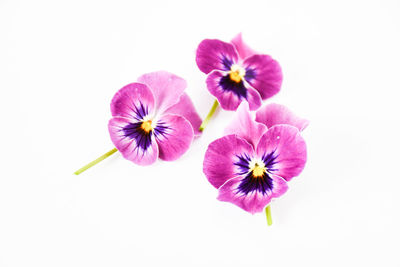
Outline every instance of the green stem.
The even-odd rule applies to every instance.
[[[73,173],[76,175],[78,175],[95,165],[113,154],[118,151],[116,148],[113,148],[113,149],[109,151],[93,161],[84,166],[75,172]]]
[[[272,220],[271,209],[271,205],[268,205],[265,209],[267,220],[268,227],[269,226],[273,225],[272,224]]]
[[[214,113],[215,113],[216,110],[219,105],[218,101],[216,100],[215,100],[212,107],[211,108],[207,116],[203,121],[199,129],[200,132],[201,130],[201,132],[205,129]]]

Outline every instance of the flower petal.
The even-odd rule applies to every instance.
[[[153,93],[157,112],[161,114],[167,109],[178,102],[180,97],[183,93],[185,89],[187,84],[185,80],[171,73],[164,71],[158,71],[142,75],[138,79],[138,81],[147,85]]]
[[[229,135],[218,139],[210,143],[206,152],[203,164],[203,171],[209,181],[214,187],[218,188],[228,180],[235,177],[244,170],[240,168],[241,167],[234,164],[240,161],[240,157],[249,158],[254,155],[254,149],[250,144],[243,139],[234,135]]]
[[[247,102],[242,102],[239,107],[232,122],[228,126],[223,133],[227,135],[231,134],[235,134],[244,139],[249,143],[255,148],[259,141],[262,135],[267,131],[267,127],[264,124],[254,121],[249,110],[249,106]]]
[[[271,167],[270,172],[281,177],[288,181],[294,177],[299,175],[304,168],[306,161],[307,155],[305,142],[297,128],[289,125],[277,125],[270,128],[261,138],[257,146],[256,151],[258,156],[267,159],[266,165]]]
[[[219,191],[218,200],[232,203],[238,206],[244,210],[253,214],[258,212],[262,212],[265,206],[269,204],[272,198],[278,197],[287,191],[288,187],[286,181],[276,175],[271,176],[272,182],[272,190],[270,191],[261,192],[257,190],[252,191],[246,194],[240,190],[240,186],[243,180],[243,176],[236,177],[228,181],[220,187]]]
[[[297,116],[290,110],[286,106],[278,104],[273,103],[260,108],[256,113],[256,121],[264,124],[269,128],[275,125],[282,124],[286,124],[291,125],[295,127],[300,131],[304,130],[308,126],[309,122],[308,120],[301,118]]]
[[[199,45],[196,52],[196,61],[197,65],[201,71],[207,74],[214,70],[223,70],[225,71],[230,70],[232,64],[236,63],[238,60],[238,55],[233,45],[216,39],[204,39]]]
[[[245,60],[243,64],[246,70],[245,78],[247,82],[251,84],[260,94],[263,100],[269,98],[278,93],[281,87],[282,81],[282,71],[279,63],[267,55],[253,55]]]
[[[157,123],[157,125],[154,130],[155,134],[156,141],[159,146],[159,157],[164,160],[168,161],[172,161],[177,159],[183,155],[189,148],[192,142],[194,136],[193,129],[189,121],[183,117],[176,115],[168,114],[164,114],[161,118]]]
[[[286,193],[288,189],[288,185],[286,181],[282,178],[276,175],[271,175],[271,177],[273,180],[273,185],[272,196],[273,198],[277,198]]]
[[[199,131],[199,128],[202,122],[202,120],[196,110],[189,96],[185,93],[183,93],[180,98],[179,102],[176,104],[172,106],[165,111],[165,114],[174,114],[182,116],[191,123],[195,136],[199,136],[202,132]]]
[[[251,110],[255,110],[261,106],[262,100],[260,94],[253,88],[248,84],[242,81],[238,83],[234,82],[229,79],[229,75],[225,72],[214,70],[207,77],[206,84],[207,82],[207,87],[211,94],[217,98],[219,103],[223,109],[228,110],[236,110],[243,99],[247,100],[249,104]]]
[[[242,34],[240,33],[234,37],[231,41],[231,42],[235,47],[241,59],[244,59],[253,55],[257,53],[245,43],[242,39]]]
[[[249,108],[253,111],[258,109],[262,104],[262,99],[260,93],[251,86],[252,85],[246,84],[246,87],[248,91],[248,96],[247,100],[249,104]]]
[[[149,165],[153,163],[157,160],[159,154],[158,147],[157,143],[155,141],[153,136],[145,137],[140,135],[140,133],[136,132],[132,128],[133,123],[130,119],[122,117],[113,117],[109,122],[108,126],[111,139],[113,143],[123,156],[125,158],[137,164],[142,165]],[[145,138],[149,138],[146,141]]]
[[[131,118],[135,120],[139,120],[154,110],[154,97],[151,91],[145,84],[137,83],[132,83],[125,86],[118,91],[114,96],[110,104],[112,116],[120,116],[128,118]]]

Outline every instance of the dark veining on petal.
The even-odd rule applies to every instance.
[[[274,151],[268,154],[263,153],[262,160],[264,162],[265,166],[269,172],[273,172],[278,170],[279,169],[275,169],[274,166],[277,162],[278,163],[277,159],[279,155],[280,154],[277,154],[275,150]]]
[[[153,131],[156,138],[165,137],[169,134],[167,132],[169,128],[170,129],[165,122],[159,121]]]
[[[134,118],[138,120],[142,120],[147,114],[148,116],[149,111],[148,110],[148,106],[144,106],[140,101],[140,105],[138,106],[135,105],[134,108],[132,108],[133,113],[135,114]]]
[[[253,68],[250,68],[246,69],[245,75],[244,77],[247,82],[251,83],[252,80],[255,79],[256,73],[255,74],[255,69]]]
[[[145,118],[148,114],[149,110],[147,105],[143,105],[143,103],[139,102],[139,105],[134,105],[132,111],[134,114],[134,118],[139,121],[130,123],[121,129],[121,130],[126,138],[133,139],[136,141],[137,147],[145,151],[150,147],[152,142],[153,130],[146,131],[142,126]]]
[[[270,174],[278,169],[273,168],[277,161],[278,153],[277,155],[273,150],[273,152],[263,155],[261,159],[265,166],[265,170],[262,175],[254,176],[255,169],[251,170],[250,167],[251,158],[247,154],[237,155],[237,161],[233,164],[238,167],[237,175],[244,175],[244,177],[241,181],[237,189],[237,193],[245,194],[246,195],[255,191],[257,191],[263,194],[267,194],[272,191],[273,187],[273,181]]]
[[[247,99],[247,90],[245,86],[244,85],[243,81],[237,82],[231,80],[229,74],[228,75],[221,77],[219,84],[225,92],[226,91],[227,91],[235,93],[239,98],[243,98]]]
[[[224,55],[223,54],[221,61],[222,65],[223,63],[224,69],[225,70],[230,70],[233,63],[233,61]]]
[[[249,164],[251,160],[250,156],[246,155],[248,154],[245,154],[241,155],[237,155],[238,161],[233,164],[237,166],[238,166],[239,171],[235,174],[241,175],[245,174],[249,172]]]
[[[246,195],[252,192],[257,191],[263,194],[268,194],[273,189],[273,185],[272,178],[266,172],[261,176],[255,177],[253,176],[253,172],[251,172],[246,175],[244,179],[242,179],[237,189],[238,193],[241,193]]]
[[[131,139],[135,139],[137,146],[138,147],[142,148],[143,151],[147,150],[147,148],[151,146],[153,131],[146,132],[141,126],[143,122],[141,120],[140,122],[130,123],[123,128],[122,130],[124,134],[124,136]]]

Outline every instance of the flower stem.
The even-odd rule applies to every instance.
[[[216,110],[219,105],[218,101],[216,100],[215,100],[212,107],[211,108],[207,116],[203,121],[199,129],[200,132],[201,130],[201,132],[205,129],[214,113],[215,113]]]
[[[93,161],[84,166],[75,172],[73,173],[76,175],[78,175],[95,165],[113,154],[118,151],[116,148],[113,148],[113,149],[109,151]]]
[[[268,227],[269,226],[273,225],[272,224],[272,220],[271,209],[271,205],[268,205],[265,209],[267,220]]]

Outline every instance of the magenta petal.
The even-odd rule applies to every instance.
[[[164,71],[160,71],[156,72],[145,74],[138,78],[138,81],[147,85],[153,93],[157,112],[161,114],[167,109],[178,102],[180,97],[183,93],[187,85],[185,80],[171,73]]]
[[[206,84],[207,82],[207,87],[211,94],[215,96],[217,99],[222,108],[226,110],[236,110],[241,102],[242,100],[235,92],[231,91],[227,91],[222,88],[220,84],[221,77],[222,78],[225,74],[222,72],[217,70],[213,70],[207,77]]]
[[[249,104],[249,108],[253,111],[258,109],[262,104],[262,99],[260,93],[249,85],[247,84],[246,86],[248,95],[247,96],[247,100]]]
[[[118,91],[114,96],[110,104],[112,116],[120,116],[130,118],[137,120],[146,115],[150,112],[154,110],[154,97],[151,91],[145,84],[137,83],[132,83],[125,86]]]
[[[226,77],[228,73],[217,70],[213,70],[207,77],[206,84],[207,82],[207,88],[212,95],[216,97],[219,103],[223,109],[228,110],[236,110],[241,102],[246,99],[249,103],[250,110],[255,110],[259,108],[262,104],[262,100],[260,95],[258,91],[253,88],[248,84],[243,82],[236,84],[232,81],[229,81]]]
[[[264,124],[254,121],[250,112],[249,107],[247,102],[242,102],[239,107],[233,120],[228,126],[225,130],[224,134],[228,135],[231,134],[235,134],[244,139],[249,143],[255,148],[259,141],[262,135],[267,131],[267,127]]]
[[[213,70],[230,70],[232,64],[236,63],[238,60],[238,56],[236,51],[233,45],[216,39],[204,39],[199,45],[197,49],[196,56],[196,62],[198,66],[201,71],[207,74]]]
[[[258,156],[261,157],[264,155],[273,155],[274,158],[271,169],[272,173],[281,177],[288,181],[294,177],[299,175],[305,166],[307,155],[305,142],[297,128],[289,125],[277,125],[270,128],[261,138],[257,146],[256,151]]]
[[[154,131],[155,133],[156,140],[159,146],[159,157],[164,160],[168,161],[172,161],[177,159],[183,155],[189,148],[192,142],[194,136],[193,129],[189,121],[182,117],[177,115],[166,114],[158,121]]]
[[[273,185],[272,196],[273,198],[277,198],[286,193],[288,189],[288,185],[286,181],[282,178],[276,175],[270,175],[273,181],[272,184]]]
[[[260,94],[263,100],[269,98],[278,93],[281,87],[282,81],[282,72],[279,63],[267,55],[253,55],[245,60],[243,64],[246,70],[245,78]]]
[[[297,116],[285,106],[283,105],[273,103],[260,108],[256,113],[256,121],[265,124],[269,128],[275,125],[282,124],[286,124],[291,125],[298,128],[299,132],[303,130],[308,126],[309,122],[308,120],[301,118]]]
[[[234,37],[231,41],[231,42],[235,47],[238,52],[240,58],[243,59],[244,59],[253,55],[257,53],[245,43],[242,39],[242,34],[240,33]]]
[[[199,130],[202,120],[196,110],[189,96],[185,93],[183,93],[180,98],[179,102],[176,104],[172,106],[165,111],[165,114],[174,114],[182,116],[191,123],[195,136],[198,136],[202,134]]]
[[[263,194],[257,191],[252,191],[251,193],[245,194],[241,193],[238,188],[243,178],[241,177],[236,177],[226,182],[219,190],[219,194],[217,198],[218,200],[232,203],[238,206],[244,210],[253,214],[258,212],[262,212],[265,206],[269,204],[272,197],[271,193],[267,194]]]
[[[219,188],[218,200],[232,203],[238,206],[248,212],[253,214],[258,212],[262,212],[264,208],[270,203],[271,199],[279,197],[285,193],[288,189],[287,182],[283,179],[275,175],[271,175],[272,183],[272,189],[267,191],[261,192],[257,190],[252,191],[248,193],[243,193],[240,189],[240,185],[244,179],[243,175],[229,180]]]
[[[248,156],[250,157],[254,155],[254,150],[252,146],[247,142],[243,139],[234,135],[229,135],[218,139],[209,144],[208,148],[206,152],[203,164],[203,171],[206,176],[208,180],[214,187],[218,188],[222,185],[228,180],[236,176],[241,170],[233,164],[238,161],[238,156]]]
[[[137,144],[136,139],[126,136],[124,129],[126,126],[132,123],[132,121],[126,118],[122,117],[115,117],[110,120],[108,126],[111,139],[113,143],[123,156],[125,158],[137,164],[142,165],[149,165],[153,163],[157,160],[159,154],[157,142],[152,138],[150,145],[145,149]]]

